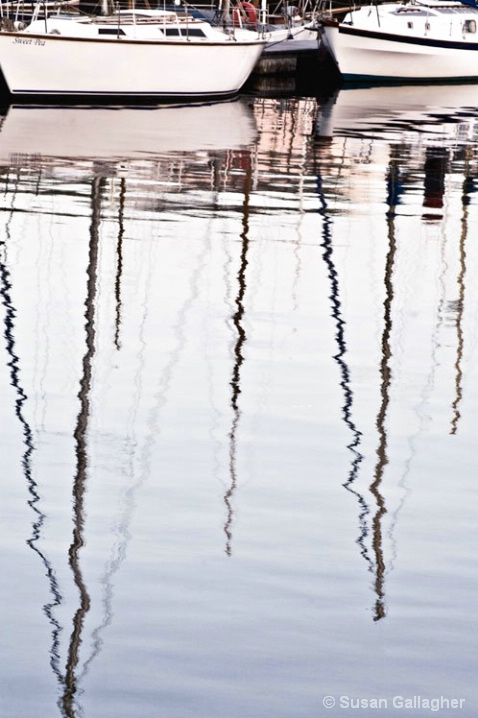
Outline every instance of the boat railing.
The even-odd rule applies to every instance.
[[[319,17],[319,0],[277,0],[272,3],[265,0],[231,0],[226,7],[220,4],[213,13],[208,13],[208,19],[214,24],[258,30],[259,32],[277,26],[292,28],[295,24],[312,22]],[[194,6],[201,11],[201,5]]]
[[[63,18],[67,15],[77,19],[82,17],[96,23],[111,25],[148,25],[161,24],[176,25],[180,29],[180,35],[187,34],[186,28],[190,26],[197,27],[200,22],[205,22],[216,27],[220,27],[233,38],[237,30],[250,29],[261,35],[278,26],[290,29],[300,24],[312,22],[319,17],[318,9],[320,0],[278,0],[273,3],[268,3],[264,0],[224,0],[219,5],[215,4],[190,5],[186,0],[171,1],[160,4],[159,0],[9,0],[0,0],[0,29],[7,31],[23,31],[33,22],[50,17]]]
[[[23,30],[33,18],[37,19],[49,14],[78,14],[79,0],[46,0],[41,2],[24,0],[9,0],[6,2],[0,0],[0,28],[5,31],[9,32]]]
[[[350,0],[320,0],[318,7],[318,15],[320,19],[333,17],[340,20],[348,13],[359,9],[366,6],[385,4],[380,1],[374,0],[366,0],[363,2],[350,2]]]

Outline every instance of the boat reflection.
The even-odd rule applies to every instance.
[[[190,293],[179,310],[174,330],[176,341],[159,377],[155,402],[148,419],[151,435],[143,446],[142,471],[138,477],[133,468],[135,448],[128,452],[131,466],[125,472],[130,481],[115,531],[117,538],[101,582],[104,589],[103,614],[96,626],[86,626],[93,600],[82,558],[86,545],[86,502],[91,476],[89,441],[97,339],[97,318],[100,308],[100,267],[102,224],[113,219],[118,226],[114,256],[114,303],[112,335],[115,352],[122,351],[121,328],[124,311],[123,286],[125,267],[125,223],[138,203],[138,185],[146,180],[141,204],[150,207],[157,203],[157,195],[151,191],[151,178],[158,183],[176,173],[187,188],[207,190],[214,203],[219,191],[242,183],[242,167],[247,166],[245,176],[241,265],[238,275],[240,290],[232,320],[236,333],[231,405],[234,417],[230,434],[230,486],[223,499],[229,508],[225,526],[230,554],[232,502],[235,480],[235,451],[239,418],[240,370],[244,333],[241,329],[247,246],[247,207],[252,178],[251,148],[258,134],[249,104],[238,100],[215,105],[151,108],[103,108],[11,107],[3,119],[0,134],[0,161],[3,183],[11,195],[11,213],[21,203],[23,194],[57,193],[54,177],[69,177],[68,193],[81,199],[87,187],[90,197],[86,266],[86,295],[83,307],[84,348],[76,400],[78,409],[72,435],[76,460],[72,482],[72,534],[68,549],[68,565],[77,596],[77,606],[73,609],[58,581],[53,562],[42,547],[46,515],[42,510],[42,488],[35,478],[35,430],[24,411],[29,396],[22,383],[21,364],[15,337],[16,309],[12,293],[12,281],[5,256],[12,241],[8,231],[1,242],[0,292],[4,309],[5,338],[10,370],[10,381],[16,392],[15,413],[23,434],[22,470],[29,493],[28,503],[34,514],[28,546],[40,557],[49,583],[50,600],[42,607],[51,627],[50,664],[60,688],[59,711],[66,718],[74,718],[82,713],[80,685],[103,646],[101,634],[112,621],[113,579],[125,556],[130,535],[129,529],[136,493],[145,480],[151,464],[151,441],[158,436],[157,415],[165,400],[171,376],[185,342],[185,315],[199,295],[198,278],[206,264],[202,253],[191,281]],[[239,165],[241,178],[229,177]],[[142,378],[137,376],[133,384],[141,388]],[[146,317],[137,322],[141,333]],[[137,407],[141,397],[135,396],[133,402]],[[71,612],[70,626],[64,616]],[[140,358],[141,371],[145,359]]]
[[[75,171],[81,173],[101,164],[125,171],[131,163],[148,162],[159,158],[162,153],[179,152],[210,152],[251,146],[258,135],[251,109],[247,102],[239,98],[228,102],[180,106],[172,105],[149,107],[73,107],[13,105],[9,107],[3,120],[0,133],[0,164],[25,167],[51,164],[58,169],[64,162],[68,167],[73,161]]]
[[[458,435],[466,419],[467,356],[473,316],[464,309],[472,291],[469,273],[478,152],[473,144],[475,116],[470,106],[428,110],[417,94],[408,106],[388,89],[341,91],[331,103],[277,98],[180,108],[9,108],[0,131],[0,179],[5,205],[0,243],[0,296],[3,312],[8,410],[20,447],[11,462],[15,481],[22,484],[22,507],[34,595],[35,635],[42,641],[34,670],[44,668],[42,701],[64,718],[125,711],[153,715],[158,699],[168,715],[184,714],[184,692],[206,698],[203,706],[217,708],[217,685],[233,686],[220,668],[231,658],[231,671],[250,665],[250,646],[230,647],[251,616],[250,635],[269,640],[259,624],[274,622],[308,641],[310,627],[325,607],[331,638],[302,656],[324,666],[336,649],[336,627],[350,608],[366,606],[369,624],[394,629],[396,566],[414,539],[407,529],[421,531],[428,496],[409,506],[423,437],[437,414],[446,434]],[[360,624],[359,652],[364,634],[358,608],[346,625]],[[290,609],[304,611],[304,621],[290,623]],[[30,648],[20,635],[19,658]],[[296,663],[295,649],[280,666]],[[402,521],[414,508],[417,523]]]
[[[338,136],[369,138],[381,138],[395,144],[399,135],[403,141],[408,137],[416,144],[430,142],[435,138],[439,141],[448,139],[453,142],[464,144],[474,140],[478,134],[478,113],[476,109],[476,85],[458,84],[454,85],[411,86],[358,88],[343,88],[337,91],[318,108],[316,135],[323,138]]]
[[[344,394],[343,419],[355,440],[347,447],[354,452],[348,479],[344,486],[349,490],[353,487],[359,502],[359,545],[361,554],[374,574],[373,589],[376,595],[373,611],[373,619],[378,622],[387,615],[385,583],[397,553],[394,534],[398,517],[410,489],[407,483],[411,461],[416,452],[416,434],[410,438],[410,457],[405,463],[400,481],[388,486],[386,480],[390,463],[389,425],[392,420],[392,395],[399,362],[403,362],[402,336],[394,337],[394,324],[399,323],[398,332],[403,335],[402,305],[409,290],[402,275],[410,261],[403,221],[415,213],[431,231],[433,225],[440,223],[440,233],[449,246],[442,251],[439,283],[444,294],[457,292],[457,299],[447,300],[442,296],[436,304],[435,324],[432,328],[432,363],[420,400],[415,407],[419,423],[418,432],[424,431],[423,408],[429,401],[437,366],[438,335],[446,329],[444,317],[455,327],[456,357],[454,363],[455,396],[451,402],[451,435],[457,432],[463,395],[464,313],[466,263],[466,241],[468,233],[470,197],[475,188],[477,157],[475,141],[478,135],[478,113],[475,100],[475,86],[449,86],[429,87],[379,87],[341,90],[319,107],[315,131],[324,243],[331,287],[332,314],[336,322],[336,339],[339,351],[334,357],[340,369]],[[386,168],[380,197],[385,206],[387,251],[383,259],[383,299],[379,370],[379,402],[375,423],[377,437],[376,458],[368,488],[358,490],[360,474],[366,463],[363,449],[356,453],[366,434],[365,428],[358,429],[352,418],[354,395],[350,360],[345,361],[349,349],[345,341],[347,322],[339,297],[340,269],[334,257],[334,216],[338,202],[354,202],[365,208],[368,202],[378,202],[379,187],[369,187],[366,179],[375,163]],[[457,176],[461,176],[461,218],[457,218],[451,206],[451,193],[456,192]],[[336,175],[323,182],[321,174],[332,167]],[[455,283],[448,279],[454,265],[458,267]],[[459,222],[459,239],[453,228],[455,220]],[[413,241],[419,248],[421,243],[418,235]],[[394,510],[398,493],[402,496]]]

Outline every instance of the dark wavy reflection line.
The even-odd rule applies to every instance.
[[[80,564],[80,552],[85,543],[84,530],[84,507],[88,465],[87,434],[90,411],[90,396],[92,372],[92,361],[95,351],[95,303],[97,287],[98,248],[99,240],[99,227],[101,216],[100,200],[104,179],[96,177],[92,182],[92,216],[90,226],[90,235],[87,274],[87,293],[85,301],[85,327],[86,349],[82,363],[82,373],[78,396],[80,407],[74,432],[76,459],[76,472],[73,482],[73,536],[69,551],[69,563],[79,595],[79,606],[73,618],[73,626],[70,639],[65,674],[65,690],[60,700],[61,706],[67,718],[75,718],[75,698],[77,691],[77,680],[76,671],[78,664],[84,621],[91,602]]]
[[[457,348],[455,366],[455,398],[452,404],[453,418],[451,424],[450,434],[455,435],[457,432],[459,420],[461,416],[459,408],[462,400],[463,392],[462,384],[463,374],[461,366],[463,357],[464,345],[463,320],[465,301],[466,252],[465,247],[468,229],[468,202],[469,200],[467,191],[469,184],[465,179],[462,198],[463,211],[461,221],[461,229],[459,245],[459,249],[460,267],[457,280],[458,288],[458,299],[456,305]]]
[[[123,266],[123,241],[125,229],[124,226],[125,201],[126,193],[126,180],[121,177],[120,184],[118,223],[119,225],[117,247],[117,262],[115,282],[115,297],[116,303],[114,344],[117,350],[121,349],[120,338],[121,314],[122,307],[121,294],[121,285]]]
[[[103,592],[102,602],[103,606],[103,617],[101,622],[92,632],[92,649],[90,655],[84,663],[79,680],[80,681],[85,677],[89,670],[91,665],[100,653],[103,646],[103,640],[102,633],[111,625],[113,618],[113,604],[114,594],[113,577],[117,572],[126,557],[127,547],[131,536],[129,528],[134,500],[135,491],[140,482],[138,481],[136,486],[132,487],[127,493],[126,500],[127,504],[117,530],[118,530],[119,537],[113,549],[102,578]],[[80,708],[80,714],[83,714]]]
[[[63,682],[60,667],[59,636],[62,629],[54,614],[54,608],[62,603],[62,597],[57,579],[51,563],[46,555],[40,548],[38,544],[46,517],[39,505],[41,500],[37,483],[34,478],[32,467],[32,456],[35,450],[32,429],[24,413],[24,406],[28,397],[21,383],[20,360],[16,350],[15,329],[16,312],[11,295],[12,283],[6,260],[3,256],[0,260],[0,294],[5,311],[4,326],[4,337],[6,341],[6,349],[9,359],[7,365],[10,371],[10,381],[16,392],[15,407],[15,414],[20,423],[23,435],[24,451],[22,458],[22,470],[26,480],[28,492],[30,496],[27,503],[34,513],[36,517],[32,524],[32,534],[26,543],[39,557],[43,565],[47,577],[52,600],[44,605],[42,609],[52,628],[52,642],[50,650],[50,664],[55,675],[59,682]],[[0,247],[2,255],[6,255],[6,240],[0,240]],[[6,232],[7,238],[11,239],[7,222]]]
[[[337,345],[338,351],[333,357],[339,367],[340,377],[340,384],[344,398],[344,403],[341,408],[342,417],[345,424],[352,436],[352,440],[347,446],[353,457],[350,470],[347,478],[343,485],[357,500],[359,507],[359,535],[356,541],[360,549],[360,553],[369,565],[369,570],[373,570],[373,563],[369,555],[366,543],[368,532],[367,517],[370,513],[370,509],[363,495],[355,489],[353,485],[358,475],[361,462],[364,457],[358,448],[361,443],[362,433],[355,424],[352,413],[354,396],[351,384],[351,377],[348,365],[344,358],[347,352],[347,346],[345,336],[346,323],[342,315],[342,307],[340,299],[339,276],[333,259],[332,223],[322,184],[322,177],[318,171],[317,176],[317,191],[320,203],[319,213],[322,217],[322,236],[323,258],[326,265],[331,289],[329,297],[331,302],[331,314],[336,326],[335,340]]]
[[[119,570],[127,555],[127,550],[131,535],[129,529],[135,506],[135,497],[137,493],[149,474],[149,470],[142,472],[134,483],[124,492],[122,500],[123,505],[120,516],[113,529],[117,539],[113,546],[100,581],[103,588],[101,601],[103,612],[102,620],[93,630],[91,634],[92,644],[90,652],[83,664],[82,670],[78,677],[78,682],[82,681],[89,671],[91,666],[102,650],[104,643],[103,634],[113,621],[114,613],[113,609],[114,591],[113,578]],[[141,319],[138,323],[139,329],[139,342],[140,350],[138,354],[139,361],[134,383],[136,390],[136,395],[132,405],[130,426],[134,427],[143,388],[142,379],[145,364],[144,355],[146,344],[144,337],[144,330],[148,313],[148,299],[144,303]],[[134,460],[135,448],[137,443],[134,437],[129,437],[126,442],[127,448],[121,453],[129,455],[128,466],[125,472],[128,479],[134,479]],[[145,296],[148,297],[150,288],[153,263],[149,256],[148,268],[145,285]],[[158,431],[152,431],[150,436],[156,436]],[[149,455],[143,462],[149,464]],[[166,383],[169,385],[169,377]],[[80,716],[82,711],[80,706]]]
[[[243,350],[247,337],[242,322],[244,314],[244,300],[246,289],[246,272],[248,264],[247,256],[250,242],[249,235],[250,196],[252,184],[252,164],[250,151],[247,155],[247,165],[244,184],[244,198],[242,210],[241,254],[237,279],[238,292],[235,301],[236,310],[232,316],[232,320],[237,336],[234,346],[234,364],[230,385],[232,389],[231,400],[231,405],[233,416],[231,430],[229,434],[229,465],[230,485],[224,496],[224,501],[226,505],[227,513],[224,529],[226,536],[226,544],[225,551],[228,556],[232,555],[232,526],[234,514],[233,503],[233,497],[237,484],[237,435],[241,414],[239,403],[239,397],[241,392],[240,379],[241,366],[244,360]]]
[[[396,252],[395,225],[395,208],[398,198],[394,192],[390,192],[387,216],[387,232],[389,248],[386,257],[384,283],[385,287],[384,314],[384,326],[381,342],[382,352],[380,366],[381,383],[380,387],[381,401],[376,421],[379,441],[376,452],[377,458],[373,480],[369,487],[376,503],[376,510],[372,519],[372,543],[375,560],[375,576],[374,587],[377,598],[375,603],[374,616],[374,621],[378,621],[386,617],[385,600],[385,578],[386,568],[383,549],[383,533],[382,520],[387,511],[384,497],[381,492],[381,486],[388,461],[387,449],[388,441],[386,426],[386,420],[390,399],[391,373],[390,360],[392,355],[391,344],[392,321],[391,316],[391,309],[394,295],[392,279]],[[388,182],[389,188],[397,187],[399,180],[399,164],[392,155],[388,172]]]
[[[136,504],[136,496],[150,474],[151,467],[152,447],[160,432],[157,423],[159,411],[166,403],[167,397],[174,371],[179,362],[187,340],[186,328],[189,311],[199,295],[199,283],[205,267],[209,246],[206,242],[198,257],[190,282],[190,291],[178,312],[176,321],[173,328],[176,339],[176,344],[171,352],[159,380],[157,389],[154,395],[155,402],[149,413],[148,422],[149,432],[140,455],[139,465],[143,468],[138,477],[124,493],[122,498],[123,508],[114,527],[117,539],[113,546],[102,576],[101,583],[103,587],[102,603],[103,615],[101,622],[91,631],[92,645],[89,656],[84,662],[78,681],[82,680],[88,672],[92,664],[101,652],[104,642],[103,634],[113,621],[114,615],[113,607],[114,589],[113,578],[120,568],[126,557],[131,534],[129,529]],[[153,262],[150,258],[146,283],[145,298],[141,320],[139,324],[139,343],[140,347],[138,368],[134,384],[137,389],[132,408],[130,426],[134,427],[135,419],[143,390],[142,379],[145,364],[144,353],[147,347],[144,337],[144,332],[149,306],[149,292],[153,279]],[[128,478],[134,479],[134,460],[137,441],[133,437],[129,441],[129,458],[128,467],[125,473]]]
[[[92,641],[92,646],[90,654],[83,664],[81,672],[77,677],[77,683],[81,682],[87,674],[91,665],[100,653],[103,646],[102,634],[106,630],[113,620],[113,578],[119,569],[125,558],[130,535],[128,528],[131,518],[134,502],[135,489],[142,483],[140,479],[136,484],[127,490],[125,498],[125,507],[117,528],[117,532],[119,537],[111,552],[111,556],[106,564],[101,583],[103,587],[102,603],[103,607],[103,617],[100,624],[94,628],[91,635]],[[118,351],[121,347],[119,336],[121,317],[121,280],[123,268],[123,245],[126,190],[126,180],[122,177],[120,185],[118,222],[119,226],[117,252],[117,269],[115,283],[116,308],[115,315],[115,345]],[[128,468],[127,476],[133,476],[132,457],[131,464]],[[146,312],[140,325],[140,336],[142,335]],[[141,391],[141,383],[139,377],[136,383],[139,394]],[[80,715],[84,714],[82,708],[78,706]],[[144,362],[140,361],[140,375]],[[135,403],[135,414],[137,409],[139,398]],[[144,339],[140,343],[144,350]]]
[[[212,471],[214,479],[219,482],[222,482],[221,475],[221,461],[220,456],[222,448],[222,441],[218,433],[221,425],[221,412],[214,402],[213,381],[214,370],[211,361],[211,354],[206,350],[205,358],[208,380],[208,389],[209,399],[213,417],[211,421],[209,432],[210,437],[213,448],[213,467]],[[211,217],[208,223],[205,244],[208,251],[211,249],[211,238],[212,234],[211,227],[219,207],[219,203],[221,184],[221,176],[220,172],[223,164],[219,157],[211,159],[209,163],[210,173],[210,188],[212,192],[211,201]],[[224,279],[226,287],[226,294],[225,301],[229,307],[228,296],[229,285],[227,280],[228,274],[226,268],[224,268]],[[226,265],[230,262],[229,256]],[[230,161],[228,158],[226,167]]]
[[[302,266],[300,251],[301,247],[301,229],[300,224],[296,231],[297,236],[294,245],[294,253],[296,264],[294,274],[294,279],[292,291],[292,295],[294,311],[297,311],[298,305],[297,290],[301,276]],[[299,191],[302,195],[303,188],[303,184],[306,170],[307,150],[304,151],[298,165],[299,176],[300,178]],[[294,133],[291,133],[291,143],[293,146],[293,139],[295,135],[295,126],[294,128]],[[292,113],[292,117],[293,119],[297,117],[298,113]],[[303,210],[301,207],[301,212],[303,215]]]
[[[129,529],[135,505],[135,495],[144,482],[146,475],[141,475],[134,484],[127,489],[124,496],[124,506],[119,520],[115,529],[117,539],[111,551],[111,555],[106,565],[101,581],[103,588],[102,604],[103,608],[103,617],[101,622],[92,632],[92,647],[90,655],[85,661],[79,678],[83,679],[89,671],[91,665],[100,653],[103,646],[103,639],[102,635],[112,622],[114,614],[113,609],[114,589],[113,578],[126,558],[127,550],[131,535]],[[134,474],[133,465],[133,456],[131,456],[131,464],[128,468],[128,476],[132,478]]]
[[[448,268],[445,251],[446,237],[441,241],[441,269],[438,279],[438,285],[442,291],[437,303],[436,317],[437,317],[431,337],[431,360],[429,373],[421,395],[421,401],[416,405],[415,410],[418,421],[418,428],[415,434],[409,436],[408,442],[409,448],[409,454],[404,464],[404,469],[400,479],[397,484],[398,489],[402,491],[402,497],[391,518],[388,533],[392,549],[392,554],[388,562],[387,574],[394,568],[394,564],[397,557],[396,543],[394,536],[399,516],[405,504],[406,500],[411,493],[411,489],[408,483],[408,479],[412,469],[412,465],[418,452],[417,445],[419,437],[423,434],[426,425],[430,420],[430,416],[424,412],[429,403],[431,394],[435,385],[435,377],[439,362],[438,352],[440,344],[439,340],[440,332],[443,322],[443,308],[445,304],[445,279]]]

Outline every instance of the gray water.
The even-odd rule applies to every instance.
[[[341,90],[329,99],[252,97],[217,105],[154,108],[9,108],[0,127],[1,196],[0,283],[2,334],[0,365],[1,477],[1,718],[264,718],[478,716],[476,680],[478,341],[478,111],[474,86],[459,87]]]

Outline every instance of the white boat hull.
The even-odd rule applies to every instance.
[[[120,40],[97,39],[20,33],[0,33],[0,63],[4,78],[10,93],[15,96],[91,96],[133,98],[151,97],[168,98],[199,98],[228,96],[237,93],[250,75],[262,52],[264,43],[259,41],[196,42],[192,41]]]
[[[446,35],[441,33],[436,36],[429,32],[418,33],[415,29],[408,34],[405,30],[399,27],[393,29],[384,22],[385,28],[381,29],[378,23],[376,28],[370,29],[351,24],[325,23],[322,29],[322,38],[345,81],[422,81],[471,80],[478,79],[478,42],[476,34],[469,40],[462,32]]]

